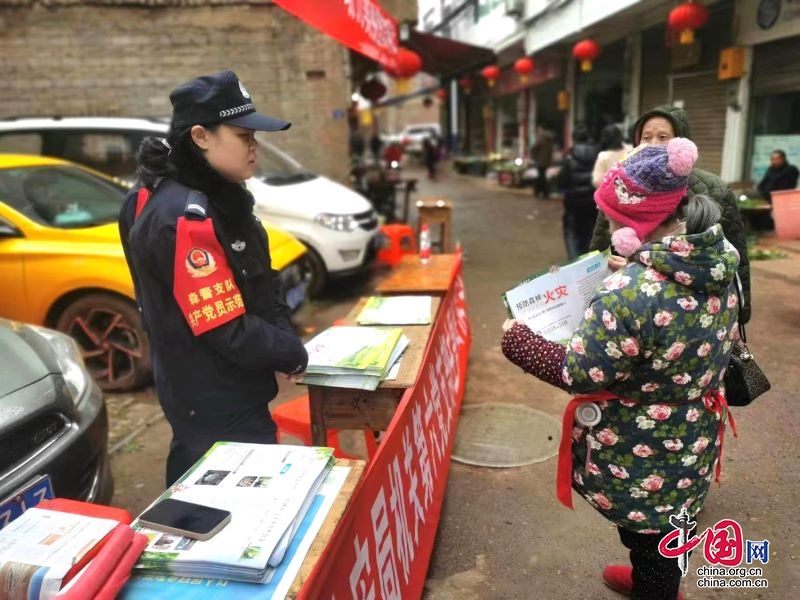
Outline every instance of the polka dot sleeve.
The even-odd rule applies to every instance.
[[[557,343],[548,340],[530,330],[526,324],[518,323],[504,333],[501,344],[502,350],[507,359],[527,372],[552,385],[567,390],[568,388],[562,379],[562,373],[566,358],[566,349]]]

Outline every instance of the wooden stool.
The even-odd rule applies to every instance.
[[[439,225],[439,235],[437,239],[432,241],[432,245],[436,245],[440,247],[442,253],[448,254],[452,252],[451,218],[452,212],[452,203],[442,198],[432,198],[428,197],[417,201],[416,205],[418,209],[418,216],[417,233],[421,228],[422,223],[428,224],[429,229],[433,230],[433,225]]]
[[[288,435],[302,441],[305,446],[312,446],[309,401],[308,395],[304,395],[288,401],[274,408],[270,413],[277,426],[277,433],[278,443],[284,443],[284,436]],[[338,431],[329,429],[327,433],[327,445],[334,449],[334,456],[338,458],[357,459],[360,457],[350,455],[344,452],[340,446]],[[368,455],[371,459],[377,451],[377,444],[373,432],[365,430],[364,435]]]

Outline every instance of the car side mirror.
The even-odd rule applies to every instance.
[[[17,227],[10,223],[0,218],[0,239],[5,238],[11,238],[22,237],[22,233]]]

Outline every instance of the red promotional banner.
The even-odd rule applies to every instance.
[[[376,0],[273,0],[277,4],[303,21],[356,51],[367,56],[391,69],[397,69],[398,29],[395,19],[380,6]]]
[[[407,600],[421,597],[444,497],[456,425],[464,389],[468,356],[471,338],[459,261],[452,284],[441,305],[416,385],[405,393],[381,444],[332,539],[298,597],[302,600]]]

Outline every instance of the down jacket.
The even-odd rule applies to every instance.
[[[608,391],[620,399],[599,402],[602,420],[591,429],[576,424],[572,430],[573,488],[610,521],[626,529],[647,534],[670,530],[668,518],[685,506],[691,516],[701,507],[713,477],[726,410],[717,397],[731,350],[738,301],[732,287],[739,259],[718,224],[703,233],[668,237],[644,245],[630,264],[603,281],[565,351],[544,339],[519,322],[503,335],[503,354],[521,368],[576,395]],[[546,363],[556,357],[559,363],[548,371],[561,374],[549,377]]]

